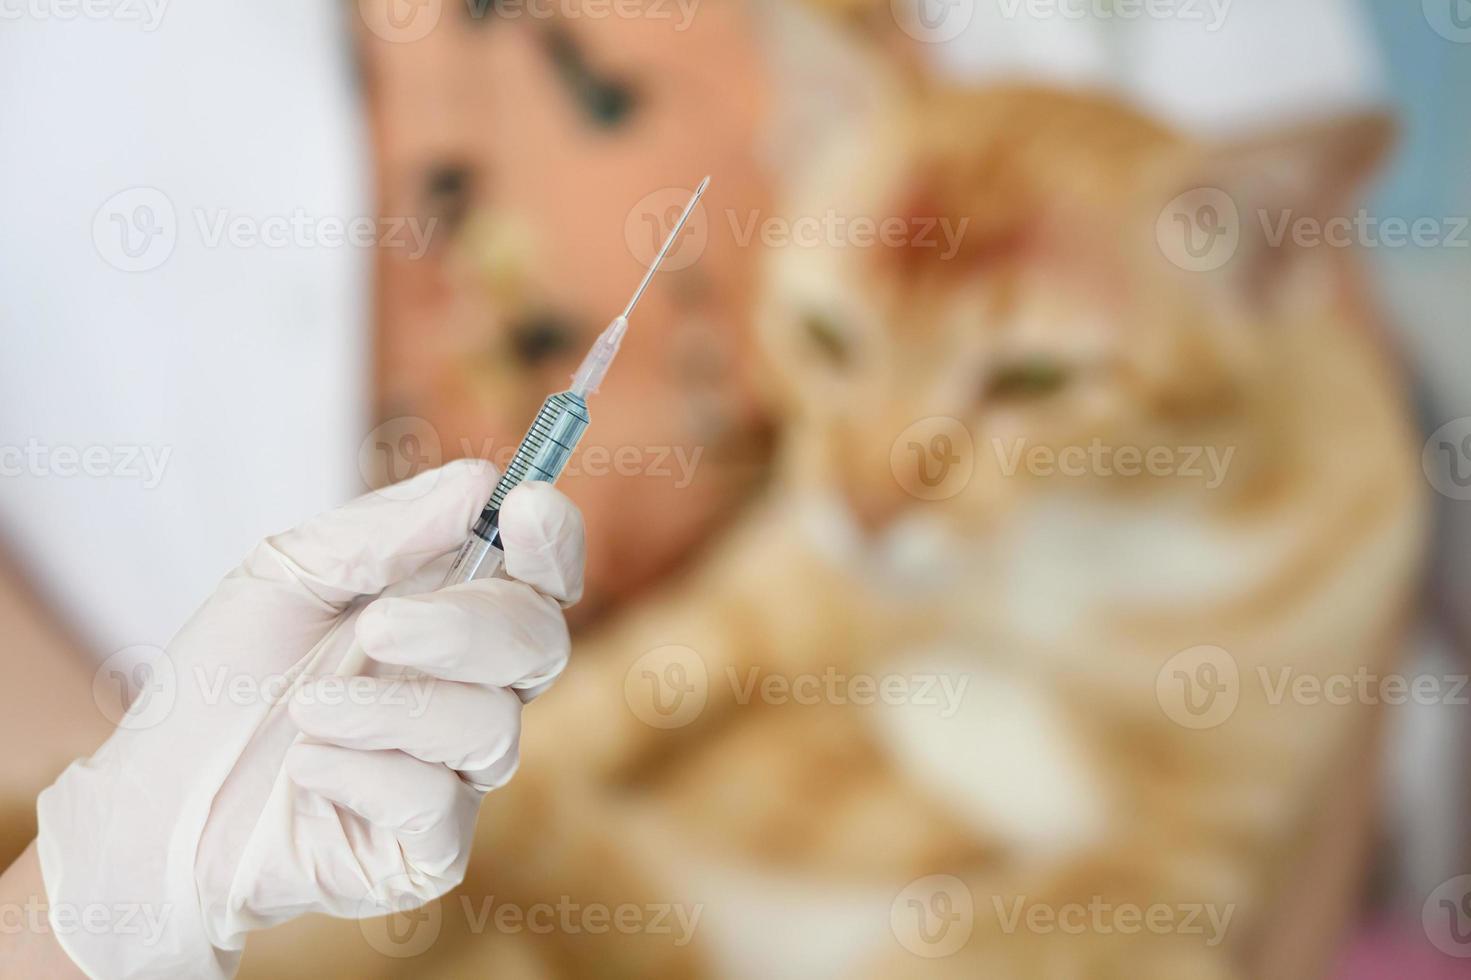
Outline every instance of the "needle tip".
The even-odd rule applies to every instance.
[[[630,316],[664,259],[671,249],[711,179],[708,174],[696,188],[653,261],[648,267],[643,278],[629,302],[620,316],[625,319]]]

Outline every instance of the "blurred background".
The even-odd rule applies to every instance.
[[[424,912],[366,924],[308,921],[258,938],[247,975],[774,976],[1471,977],[1467,684],[1471,613],[1471,5],[1464,0],[262,0],[241,6],[30,0],[0,8],[0,489],[3,838],[14,855],[34,832],[34,794],[103,739],[157,651],[255,540],[342,500],[464,455],[506,462],[530,417],[625,300],[692,185],[709,172],[712,191],[645,301],[564,486],[587,515],[590,566],[570,676],[527,716],[538,731],[515,786],[486,804],[482,845],[466,887]],[[1052,472],[995,473],[1008,432],[1051,451],[1113,439],[1217,459],[1221,481],[1122,480],[1120,457],[1058,491]],[[1229,669],[1230,717],[1204,718],[1170,682],[1179,667],[1207,684]],[[971,359],[988,366],[980,414],[928,395]],[[1226,331],[1209,343],[1136,327],[1169,304]],[[1278,671],[1354,681],[1329,705],[1320,686],[1277,698],[1251,684]],[[924,447],[946,457],[964,441],[962,489],[925,479]],[[1226,374],[1227,407],[1176,407],[1208,386],[1201,362]],[[874,247],[855,218],[900,221],[910,241]],[[960,310],[992,340],[936,340]],[[918,228],[941,272],[904,270]],[[1009,292],[1038,299],[1007,321],[990,290]],[[1076,377],[1090,379],[1075,401],[1035,407]],[[976,519],[1007,488],[1007,519]],[[698,690],[692,716],[660,698]],[[1322,243],[1333,216],[1345,241]]]

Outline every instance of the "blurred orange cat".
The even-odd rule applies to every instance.
[[[811,158],[788,198],[785,217],[838,216],[830,228],[897,219],[912,237],[893,244],[833,240],[773,249],[758,323],[783,426],[777,486],[695,575],[579,645],[576,665],[537,709],[524,749],[521,823],[488,835],[470,887],[527,896],[610,896],[698,906],[703,913],[691,948],[669,948],[668,975],[748,976],[1241,977],[1283,891],[1288,860],[1316,830],[1315,805],[1360,748],[1374,709],[1280,697],[1283,671],[1322,677],[1386,670],[1411,599],[1423,544],[1415,439],[1398,378],[1356,288],[1351,255],[1272,248],[1257,235],[1257,213],[1329,214],[1346,205],[1389,144],[1389,125],[1377,115],[1347,117],[1227,146],[1200,145],[1107,98],[1030,88],[900,90],[857,77],[873,101]],[[542,942],[545,972],[659,975],[642,944],[559,934]],[[1167,929],[1017,927],[1093,907],[1174,913]],[[918,909],[972,907],[965,942],[937,953],[903,899]],[[1202,234],[1223,197],[1239,210],[1238,241],[1214,262],[1176,229]],[[944,222],[963,230],[952,256],[918,238]]]
[[[823,229],[770,247],[758,320],[768,406],[782,422],[776,482],[691,574],[581,640],[567,675],[530,709],[519,778],[490,803],[466,884],[445,902],[431,951],[375,964],[385,974],[690,977],[940,976],[1158,980],[1277,975],[1256,965],[1292,923],[1277,920],[1305,841],[1328,828],[1315,809],[1347,784],[1365,784],[1374,709],[1281,698],[1282,670],[1319,677],[1388,669],[1424,547],[1415,444],[1400,380],[1367,311],[1350,254],[1272,248],[1258,233],[1257,213],[1332,214],[1347,205],[1391,138],[1383,118],[1357,115],[1230,145],[1202,145],[1102,96],[1017,86],[971,91],[901,82],[855,50],[794,25],[786,98],[818,97],[785,143],[793,177],[778,222]],[[489,929],[472,911],[561,907],[663,909],[663,929]],[[1123,928],[1113,915],[1166,912],[1164,928]],[[1234,241],[1219,234],[1223,199],[1238,211]],[[1340,910],[1351,903],[1352,873],[1334,887]],[[253,963],[269,963],[270,935],[257,942]]]

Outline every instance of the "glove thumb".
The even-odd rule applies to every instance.
[[[221,591],[267,591],[278,600],[305,603],[317,611],[336,615],[357,597],[375,595],[461,545],[498,479],[494,466],[480,460],[460,460],[359,498],[260,543],[222,585]]]

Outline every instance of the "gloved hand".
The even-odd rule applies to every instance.
[[[545,686],[567,663],[569,640],[561,609],[580,596],[584,550],[581,518],[567,499],[546,484],[526,483],[509,494],[501,513],[508,579],[479,580],[432,593],[496,482],[490,465],[463,461],[367,496],[262,543],[232,572],[171,643],[161,670],[172,672],[172,702],[158,721],[159,706],[135,704],[117,731],[91,759],[75,763],[40,797],[38,851],[51,911],[105,906],[118,915],[132,908],[164,926],[149,942],[141,930],[56,930],[69,956],[92,977],[208,977],[232,974],[247,932],[313,911],[362,918],[422,904],[451,890],[463,878],[478,804],[486,791],[507,782],[516,767],[522,697]],[[369,659],[361,677],[327,677],[347,655],[354,637]]]

